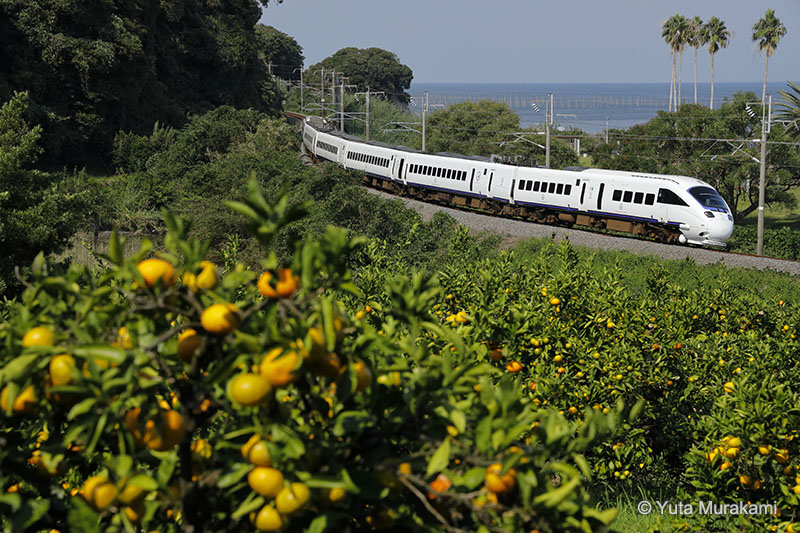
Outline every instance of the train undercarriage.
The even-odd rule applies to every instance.
[[[667,244],[679,244],[681,233],[677,228],[661,225],[592,215],[584,213],[575,213],[517,204],[513,205],[508,203],[490,199],[432,190],[422,187],[401,185],[395,181],[364,175],[362,182],[365,186],[392,194],[430,203],[434,203],[448,207],[480,211],[496,216],[519,219],[536,223],[569,227],[576,226],[594,229],[601,229],[625,233],[648,238]]]

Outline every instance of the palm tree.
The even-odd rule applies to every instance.
[[[708,44],[708,49],[711,60],[711,86],[710,109],[713,109],[714,95],[714,58],[719,49],[727,47],[732,36],[732,32],[726,28],[725,22],[716,17],[713,17],[702,27],[703,41]]]
[[[759,51],[765,51],[765,61],[764,78],[762,94],[762,102],[764,102],[766,94],[767,72],[769,59],[774,53],[780,40],[786,33],[786,28],[782,22],[776,17],[773,9],[768,9],[765,14],[764,18],[759,19],[753,26],[752,40],[758,45]]]
[[[678,87],[676,104],[675,109],[677,110],[678,105],[682,102],[681,94],[682,84],[682,57],[683,51],[688,41],[690,33],[690,21],[681,15],[676,28],[676,44],[678,49],[679,55]]]
[[[694,16],[689,22],[689,35],[687,41],[690,46],[694,48],[694,103],[697,104],[697,56],[699,48],[708,42],[704,41],[703,24],[702,19],[698,16]]]
[[[670,99],[669,112],[677,108],[679,97],[679,86],[676,91],[676,62],[679,51],[682,56],[682,50],[685,43],[687,24],[687,19],[677,13],[662,23],[662,37],[670,47],[672,58],[672,73],[670,89]]]
[[[672,112],[673,96],[675,87],[676,63],[675,47],[673,46],[674,20],[678,15],[676,15],[666,20],[662,24],[662,37],[669,46],[672,60],[672,69],[670,85],[670,90],[668,111]]]
[[[794,137],[800,137],[800,87],[796,84],[789,81],[788,84],[793,92],[782,90],[778,91],[784,101],[779,102],[776,107],[781,110],[775,115],[776,120],[786,122],[786,129]]]

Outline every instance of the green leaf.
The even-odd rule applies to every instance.
[[[107,460],[106,463],[114,474],[114,477],[118,479],[122,479],[128,476],[133,466],[133,457],[124,454],[115,456]]]
[[[93,436],[87,447],[86,452],[87,455],[91,455],[94,451],[95,447],[101,436],[105,428],[108,418],[108,411],[104,411],[102,415],[99,418],[94,430]]]
[[[493,416],[485,416],[478,425],[475,432],[475,440],[477,448],[481,453],[486,454],[490,452],[492,448],[491,446],[492,424]]]
[[[0,384],[12,381],[16,381],[27,373],[36,360],[42,356],[39,354],[29,353],[18,356],[5,365],[0,372]]]
[[[370,415],[367,411],[361,410],[359,411],[344,411],[337,416],[333,430],[333,434],[338,437],[360,433],[362,429],[370,419]]]
[[[446,438],[432,456],[428,463],[426,473],[426,477],[429,477],[440,472],[448,466],[450,458],[451,448],[450,440]]]
[[[328,518],[327,514],[323,514],[316,517],[310,524],[306,529],[306,533],[324,533],[328,528]]]
[[[78,346],[71,348],[73,355],[84,358],[100,358],[118,364],[124,361],[128,353],[123,349],[103,344],[97,344],[95,345],[90,345]]]
[[[591,508],[585,508],[583,511],[583,515],[588,518],[593,518],[597,520],[606,525],[609,525],[618,517],[620,509],[616,508],[612,508],[601,511]]]
[[[70,531],[78,531],[82,533],[101,533],[100,520],[100,515],[90,508],[88,504],[81,498],[69,498],[70,508],[67,514],[67,522]]]
[[[149,492],[157,490],[159,485],[154,479],[149,476],[145,474],[138,474],[133,476],[127,480],[126,485],[131,485],[142,489]]]
[[[473,467],[466,472],[461,478],[461,484],[470,491],[476,489],[480,484],[484,482],[486,471],[486,469],[481,467]]]
[[[641,413],[642,410],[646,402],[644,398],[640,398],[631,409],[629,414],[628,419],[631,422],[635,421]]]
[[[237,520],[242,517],[261,508],[266,502],[263,496],[254,497],[258,493],[250,492],[250,497],[246,498],[244,502],[239,507],[232,515],[233,520]]]
[[[253,469],[252,465],[240,463],[236,465],[232,471],[220,477],[216,485],[220,488],[226,488],[237,483]]]
[[[159,485],[166,486],[171,478],[177,464],[177,456],[169,454],[161,457],[156,476]],[[249,465],[242,465],[245,466],[249,468]]]

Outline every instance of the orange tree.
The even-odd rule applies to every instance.
[[[132,257],[124,257],[121,239],[113,234],[103,268],[94,271],[77,265],[62,270],[37,256],[24,292],[0,328],[0,522],[6,530],[149,531],[260,530],[352,531],[378,529],[472,531],[582,531],[604,528],[616,515],[615,509],[597,510],[586,489],[593,472],[583,455],[622,422],[623,404],[606,405],[606,414],[588,409],[572,420],[527,396],[528,381],[490,365],[487,327],[475,325],[467,310],[439,320],[431,310],[444,295],[439,280],[421,275],[388,277],[380,299],[371,300],[355,285],[345,264],[364,241],[331,227],[319,238],[298,244],[291,264],[278,265],[274,253],[263,259],[261,273],[237,264],[224,273],[204,259],[207,246],[188,236],[185,221],[166,213],[165,250],[154,253],[146,240]],[[270,206],[253,180],[246,202],[232,204],[267,250],[279,229],[303,215],[303,206],[290,206],[285,195]]]

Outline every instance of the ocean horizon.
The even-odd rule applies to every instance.
[[[487,99],[506,103],[519,116],[522,128],[544,123],[549,92],[553,94],[554,108],[554,121],[557,129],[575,127],[591,134],[603,132],[607,129],[626,129],[634,125],[646,123],[661,110],[668,111],[670,82],[648,83],[455,83],[412,82],[409,93],[413,98],[409,108],[412,112],[421,113],[421,103],[424,92],[428,91],[429,111],[466,101],[476,101]],[[714,108],[716,109],[738,92],[752,92],[760,99],[762,82],[715,82],[714,87]],[[711,82],[697,82],[697,104],[709,106]],[[788,89],[787,82],[767,82],[767,93],[773,96],[773,107],[780,98],[778,91]],[[684,82],[681,86],[681,102],[694,103],[694,84]]]

